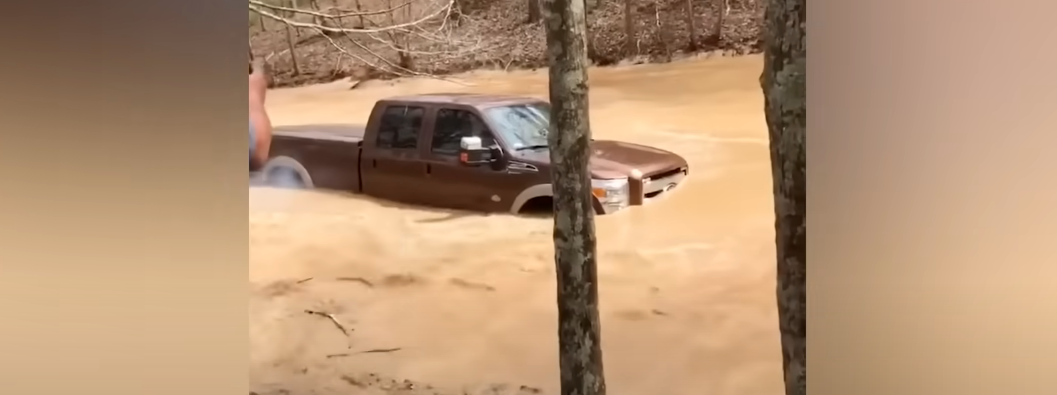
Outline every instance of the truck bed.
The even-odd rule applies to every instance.
[[[282,157],[298,162],[303,167],[305,174],[298,175],[309,187],[354,192],[361,192],[359,157],[366,129],[364,125],[350,124],[310,124],[301,125],[278,126],[273,128],[273,138],[270,153],[271,158]]]
[[[355,124],[314,124],[312,125],[300,125],[278,126],[273,128],[273,136],[278,137],[298,138],[320,140],[336,141],[350,143],[358,143],[362,142],[366,129],[365,125]]]

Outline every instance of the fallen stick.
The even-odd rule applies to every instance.
[[[378,349],[373,349],[351,353],[346,353],[330,354],[326,356],[327,359],[331,358],[346,357],[357,354],[378,353],[387,353],[399,351],[403,348],[380,348]]]
[[[335,279],[338,281],[351,282],[356,282],[361,284],[369,288],[374,288],[374,284],[368,280],[364,278],[360,277],[339,277]]]
[[[307,309],[303,311],[308,314],[315,315],[327,318],[348,338],[350,330],[346,329],[346,327],[340,323],[340,322],[333,314],[317,311]]]
[[[380,348],[378,349],[373,349],[357,352],[357,354],[376,353],[386,353],[398,351],[402,349],[403,348]]]

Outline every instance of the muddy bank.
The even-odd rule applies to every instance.
[[[360,80],[383,79],[416,74],[446,75],[472,70],[512,70],[545,67],[545,37],[541,23],[527,23],[529,1],[523,0],[500,0],[485,2],[462,1],[464,16],[456,22],[435,27],[444,30],[443,39],[412,38],[408,41],[406,62],[402,62],[390,38],[384,35],[353,35],[325,38],[314,32],[303,29],[293,31],[295,46],[292,56],[285,31],[278,22],[251,19],[250,41],[255,53],[268,58],[274,74],[274,84],[278,87],[297,86],[349,78]],[[664,63],[698,53],[719,51],[730,56],[759,53],[763,5],[752,0],[656,0],[636,2],[629,9],[624,2],[600,1],[588,16],[589,34],[589,54],[594,65],[604,66],[625,63]],[[332,6],[354,10],[356,3],[368,10],[388,8],[382,0],[335,0]],[[628,41],[624,16],[628,9],[632,14],[632,39]],[[392,23],[381,19],[380,24]],[[335,49],[336,42],[343,50]]]

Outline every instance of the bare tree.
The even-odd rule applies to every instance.
[[[590,22],[589,18],[590,12],[598,5],[597,0],[581,0],[584,11],[581,16],[585,27],[584,36],[585,37],[588,65],[589,66],[598,58],[594,42],[592,30],[590,28]]]
[[[293,32],[295,29],[288,24],[284,26],[285,28],[285,33],[288,49],[291,59],[294,76],[301,75],[301,71],[297,60],[296,45]],[[293,0],[289,0],[285,3],[291,8],[293,8]],[[287,17],[293,17],[289,13]]]
[[[695,11],[693,5],[693,0],[686,0],[686,20],[689,38],[687,50],[691,52],[696,51],[698,48],[697,44],[696,21]]]
[[[319,5],[318,1],[314,0],[309,0],[309,5],[311,9],[316,12],[322,12],[321,8]],[[327,25],[329,20],[318,16],[313,17],[315,23],[321,25]]]
[[[535,23],[540,21],[542,17],[540,8],[541,8],[540,0],[528,0],[528,23]]]
[[[399,67],[406,70],[412,70],[413,66],[410,52],[410,45],[411,35],[404,31],[389,30],[385,32],[388,37],[393,49],[397,52]],[[385,0],[389,9],[388,17],[390,25],[397,25],[396,10],[400,7],[393,7],[393,0]],[[404,8],[404,12],[405,20],[412,20],[412,4],[409,2]]]
[[[634,23],[633,0],[624,0],[624,31],[626,40],[625,43],[625,56],[632,56],[637,55],[636,36],[635,34]]]
[[[807,116],[806,97],[806,0],[768,0],[765,16],[764,37],[764,69],[760,80],[765,99],[765,111],[769,132],[776,224],[777,275],[777,298],[784,370],[785,395],[806,395],[806,120]]]
[[[598,304],[597,263],[594,209],[591,200],[591,179],[588,169],[591,136],[588,112],[588,93],[586,21],[584,0],[544,0],[545,23],[549,72],[549,94],[552,107],[551,131],[548,135],[552,173],[554,201],[554,227],[553,234],[558,291],[559,355],[561,395],[604,395],[606,391],[603,369]]]
[[[359,25],[354,28],[360,28],[360,29],[364,28],[367,24],[366,23],[365,16],[363,10],[362,4],[360,0],[355,0],[356,11],[359,21]]]
[[[429,76],[429,73],[412,70],[412,55],[452,57],[481,49],[481,38],[462,39],[452,36],[453,23],[449,23],[452,16],[454,0],[403,0],[384,9],[363,10],[357,2],[357,10],[347,10],[336,7],[320,11],[317,0],[309,0],[310,9],[303,9],[290,4],[278,6],[264,0],[248,0],[250,11],[264,18],[279,22],[296,31],[303,31],[316,34],[300,40],[285,51],[296,57],[293,52],[297,46],[324,40],[339,54],[334,67],[339,67],[341,58],[346,57],[357,60],[367,68],[395,75],[408,75]],[[413,41],[436,51],[415,51],[410,48]],[[346,26],[341,22],[352,19],[354,26]],[[396,59],[386,56],[385,52],[395,52]],[[412,13],[412,3],[420,4]],[[296,18],[296,16],[307,16],[308,21]],[[398,22],[395,17],[399,13],[403,17]]]
[[[448,14],[448,20],[456,26],[461,26],[465,13],[469,11],[464,8],[466,0],[453,0],[453,3],[451,7],[451,10]]]
[[[263,17],[258,14],[254,14],[256,18],[256,23],[259,27],[262,33],[263,32],[267,32],[268,30]]]
[[[667,30],[665,27],[660,14],[660,6],[655,2],[652,6],[654,11],[656,30],[665,55],[665,62],[670,62],[673,60],[673,56]]]
[[[722,34],[726,16],[730,10],[730,5],[728,0],[714,0],[715,6],[713,7],[716,11],[716,20],[712,27],[712,29],[706,40],[710,44],[718,46],[722,41]]]

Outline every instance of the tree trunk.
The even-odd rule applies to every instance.
[[[665,56],[665,62],[671,62],[673,59],[672,53],[665,27],[660,16],[660,7],[654,2],[653,7],[655,18],[655,22],[657,30],[657,33],[662,44],[662,46]]]
[[[320,16],[313,16],[314,23],[321,26],[328,27],[337,27],[332,25],[328,24],[329,20]],[[311,10],[320,14],[321,8],[316,0],[309,0],[309,5]]]
[[[401,69],[399,72],[412,71],[413,67],[413,60],[409,52],[410,36],[407,32],[397,32],[390,30],[386,32],[394,49],[397,51],[397,66]],[[388,13],[390,26],[394,26],[398,24],[395,18],[395,9],[392,0],[386,0],[387,7],[390,11]],[[405,5],[405,18],[407,21],[411,20],[411,4],[410,2]]]
[[[355,27],[361,29],[366,28],[365,18],[363,14],[361,13],[363,12],[362,5],[360,0],[355,0],[355,6],[357,13],[359,13],[358,17],[359,19],[359,26]]]
[[[292,64],[294,76],[300,75],[301,71],[299,67],[297,56],[295,51],[296,43],[294,36],[294,28],[288,24],[284,24],[285,29],[285,33]],[[286,5],[291,8],[295,8],[296,6],[294,0],[289,0]],[[292,15],[287,17],[292,19]]]
[[[549,68],[549,89],[552,108],[551,131],[548,135],[552,172],[554,200],[554,239],[557,287],[560,382],[562,395],[605,395],[598,301],[596,241],[590,175],[588,171],[589,145],[591,138],[588,111],[588,92],[586,24],[584,0],[543,0]]]
[[[696,18],[692,0],[686,0],[686,21],[688,28],[689,39],[688,44],[687,51],[693,52],[698,50],[697,43]]]
[[[768,0],[765,17],[764,58],[764,70],[761,76],[761,84],[765,99],[765,111],[769,132],[776,223],[777,277],[777,295],[786,395],[806,395],[806,117],[806,0]]]
[[[411,52],[411,34],[406,32],[402,34],[402,44],[399,46],[405,51],[400,53],[399,60],[399,66],[408,71],[413,71],[414,67],[414,64]],[[412,3],[410,2],[406,4],[405,13],[405,22],[408,23],[413,20]]]
[[[633,0],[624,0],[624,27],[626,39],[625,46],[625,56],[634,56],[638,54],[637,51],[636,40],[634,28],[634,23]]]
[[[588,16],[593,7],[591,1],[595,0],[583,0],[582,4],[584,8],[582,14],[579,16],[583,19],[584,33],[584,38],[586,50],[587,62],[584,66],[589,66],[595,64],[600,58],[595,47],[593,37],[594,34],[590,28]]]
[[[299,4],[298,0],[288,0],[286,6],[286,7],[294,9],[299,9]],[[287,13],[286,18],[294,20],[300,15],[296,12],[291,11]],[[294,29],[293,32],[297,38],[300,38],[301,31],[298,29]]]
[[[708,34],[707,42],[712,45],[719,46],[722,41],[722,33],[725,22],[725,17],[728,12],[729,4],[727,0],[715,0],[716,5],[713,7],[716,11],[716,20],[709,35]]]
[[[541,9],[540,0],[528,0],[528,23],[535,23],[540,21],[542,17],[540,7]]]
[[[452,22],[456,28],[461,26],[462,17],[464,12],[463,9],[463,0],[452,0],[451,11],[448,15],[448,20]],[[538,8],[538,2],[537,4],[537,10]]]

